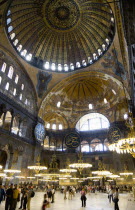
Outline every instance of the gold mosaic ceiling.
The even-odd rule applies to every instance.
[[[111,76],[104,74],[100,72],[85,72],[73,75],[67,78],[62,81],[52,89],[50,93],[48,93],[42,103],[39,114],[46,122],[50,121],[57,118],[56,113],[60,116],[62,112],[61,118],[72,119],[76,120],[75,115],[78,119],[85,114],[92,112],[98,112],[103,114],[107,113],[111,113],[112,110],[116,110],[120,105],[122,109],[126,109],[127,105],[125,100],[128,96],[127,94],[125,98],[125,93],[123,90],[123,86],[121,82]],[[89,110],[89,104],[92,104],[93,109]],[[60,107],[57,107],[57,103],[60,101],[61,102]]]
[[[14,48],[19,54],[23,58],[32,65],[42,69],[50,70],[51,71],[68,72],[91,65],[99,59],[108,49],[112,42],[114,36],[115,30],[113,13],[109,5],[106,0],[24,0],[13,0],[9,5],[6,18],[7,24],[6,30],[9,38]]]

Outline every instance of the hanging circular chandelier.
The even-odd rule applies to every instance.
[[[21,179],[25,179],[27,177],[21,176],[15,176],[15,178]]]
[[[114,174],[112,174],[107,177],[109,177],[115,179],[115,178],[119,178],[121,176]]]
[[[123,172],[119,174],[125,176],[130,176],[131,175],[132,177],[133,173],[131,172]]]
[[[135,159],[135,137],[127,137],[129,138],[125,138],[121,139],[117,142],[110,145],[109,146],[109,150],[111,151],[115,151],[120,154],[120,153],[123,154],[130,153]]]
[[[91,177],[87,177],[87,179],[100,179],[102,177],[98,176],[95,176]]]
[[[100,176],[107,176],[112,174],[110,171],[104,170],[99,171],[101,170],[97,171],[93,171],[92,174],[96,174]]]
[[[21,170],[11,169],[5,169],[4,172],[7,173],[21,173]]]
[[[0,173],[0,177],[6,177],[6,174],[2,173]]]
[[[129,115],[127,119],[125,125],[126,123],[126,125],[129,129],[130,130],[128,134],[127,138],[123,138],[118,140],[118,141],[113,143],[109,145],[109,150],[111,151],[115,151],[120,154],[125,154],[129,153],[130,154],[135,158],[135,133],[134,129],[135,125],[135,120],[132,115],[132,113],[129,113]]]
[[[73,168],[82,169],[92,167],[92,164],[86,163],[72,163],[74,164],[70,164],[69,167]]]
[[[77,170],[75,169],[60,169],[60,172],[67,173],[77,172]]]
[[[33,170],[40,170],[38,171],[43,170],[47,170],[47,167],[46,166],[34,165],[32,166],[28,166],[28,169]]]

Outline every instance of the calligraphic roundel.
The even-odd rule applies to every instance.
[[[72,132],[68,134],[65,136],[65,143],[68,148],[77,148],[80,144],[80,138],[79,134],[75,132]]]
[[[117,142],[121,137],[121,133],[119,128],[115,126],[112,127],[111,126],[108,132],[108,140],[112,143]]]

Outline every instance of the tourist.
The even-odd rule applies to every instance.
[[[47,194],[44,194],[44,199],[43,203],[42,210],[44,210],[48,207],[47,206],[49,203],[47,199]]]
[[[81,195],[82,207],[85,207],[86,205],[86,198],[87,200],[86,195],[86,191],[83,189],[82,188]]]
[[[72,187],[70,187],[68,192],[69,192],[68,200],[69,199],[70,200],[71,199],[72,201],[73,192]]]
[[[17,189],[17,184],[15,184],[13,189],[13,193],[12,206],[12,210],[15,210],[17,205],[17,201],[19,201],[19,199],[20,193],[18,187]]]
[[[64,200],[67,199],[67,187],[65,187],[63,193],[64,191]]]
[[[2,200],[3,202],[5,195],[5,190],[3,188],[2,184],[0,184],[0,205]]]
[[[9,187],[6,191],[6,197],[5,206],[5,210],[12,210],[12,206],[13,196],[13,183],[12,185],[11,183],[10,188]]]
[[[28,198],[27,195],[28,197],[27,192],[26,190],[23,196],[23,210],[26,210]]]
[[[21,191],[22,196],[21,197],[21,201],[20,208],[18,209],[22,209],[24,201],[24,196],[27,190],[27,187],[26,186],[22,188]]]
[[[50,203],[54,203],[54,200],[55,190],[53,185],[52,192],[52,202]]]
[[[119,210],[118,201],[119,201],[119,197],[118,188],[116,188],[115,193],[113,195],[114,209],[115,210]]]
[[[31,210],[30,209],[31,198],[33,198],[35,194],[35,193],[32,188],[31,186],[28,187],[27,198],[27,210]]]
[[[113,189],[111,185],[108,191],[108,196],[110,204],[112,199],[113,202]]]

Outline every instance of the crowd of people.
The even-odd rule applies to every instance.
[[[0,205],[3,200],[5,200],[5,210],[15,210],[19,201],[20,205],[19,209],[28,210],[30,210],[30,206],[31,200],[35,195],[36,191],[40,190],[44,192],[44,196],[43,201],[42,210],[44,210],[49,207],[50,203],[54,203],[55,199],[54,200],[56,190],[60,191],[64,196],[63,197],[65,201],[67,199],[72,200],[76,193],[80,193],[80,196],[82,207],[86,206],[87,195],[90,195],[91,193],[100,192],[107,193],[108,197],[108,201],[109,203],[113,202],[114,204],[114,210],[119,210],[119,204],[118,206],[119,198],[119,191],[120,193],[122,188],[127,190],[127,188],[130,193],[133,189],[133,195],[135,200],[135,186],[131,187],[123,186],[114,186],[114,187],[110,185],[108,186],[94,186],[88,185],[81,187],[83,186],[62,186],[64,187],[46,185],[42,186],[42,188],[38,186],[34,186],[29,184],[25,184],[18,187],[15,183],[15,185],[11,184],[9,187],[5,187],[1,185],[0,186]]]
[[[30,185],[24,185],[23,187],[19,188],[18,188],[17,184],[13,185],[12,183],[9,187],[5,187],[5,189],[1,184],[0,187],[0,204],[1,202],[1,201],[5,200],[5,210],[15,210],[17,205],[17,202],[20,202],[20,208],[18,209],[29,210],[30,210],[30,206],[31,198],[34,197],[35,193],[34,194],[33,187]]]

